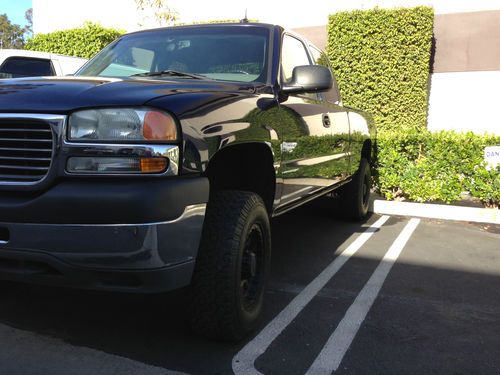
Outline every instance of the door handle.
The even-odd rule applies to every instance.
[[[330,119],[328,114],[323,114],[322,117],[323,126],[326,128],[329,128],[331,125]]]

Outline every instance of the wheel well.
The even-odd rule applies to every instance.
[[[224,148],[216,153],[209,162],[207,169],[205,173],[209,180],[211,193],[216,191],[225,190],[241,190],[254,192],[262,198],[268,212],[271,213],[273,206],[275,194],[276,180],[274,168],[274,159],[271,150],[266,144],[260,143],[244,143],[246,144],[231,145]]]
[[[372,160],[372,141],[369,139],[368,139],[364,141],[361,154],[362,154],[362,158],[365,158],[370,164]]]

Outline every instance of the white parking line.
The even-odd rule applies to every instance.
[[[355,254],[376,231],[388,220],[389,216],[382,216],[363,233],[351,244],[309,284],[262,330],[259,334],[237,353],[232,362],[233,371],[238,375],[245,374],[260,374],[254,367],[255,360],[266,351],[269,346],[315,296],[341,268],[351,256]]]
[[[338,368],[345,354],[350,346],[366,316],[380,291],[383,284],[393,265],[401,253],[406,244],[419,223],[421,219],[411,219],[391,246],[370,278],[347,311],[344,317],[328,340],[327,343],[306,373],[310,375],[325,374],[330,374]]]

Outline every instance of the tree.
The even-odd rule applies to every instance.
[[[32,18],[33,14],[33,10],[34,9],[30,8],[26,10],[25,15],[26,22],[27,22],[24,28],[25,32],[26,33],[30,36],[32,36],[33,32],[33,22]]]
[[[148,20],[151,16],[146,15],[152,12],[154,19],[158,26],[166,26],[171,24],[178,19],[178,13],[173,9],[168,6],[165,0],[135,0],[137,7],[137,9],[143,13],[146,13],[143,18],[143,22]],[[143,26],[143,23],[139,23],[139,26]]]
[[[16,49],[23,48],[24,44],[24,30],[21,26],[12,23],[9,19],[6,14],[0,14],[0,48],[14,48]]]

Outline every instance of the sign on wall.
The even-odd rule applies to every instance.
[[[484,148],[484,159],[488,166],[489,167],[493,169],[500,165],[500,146],[489,146]]]

